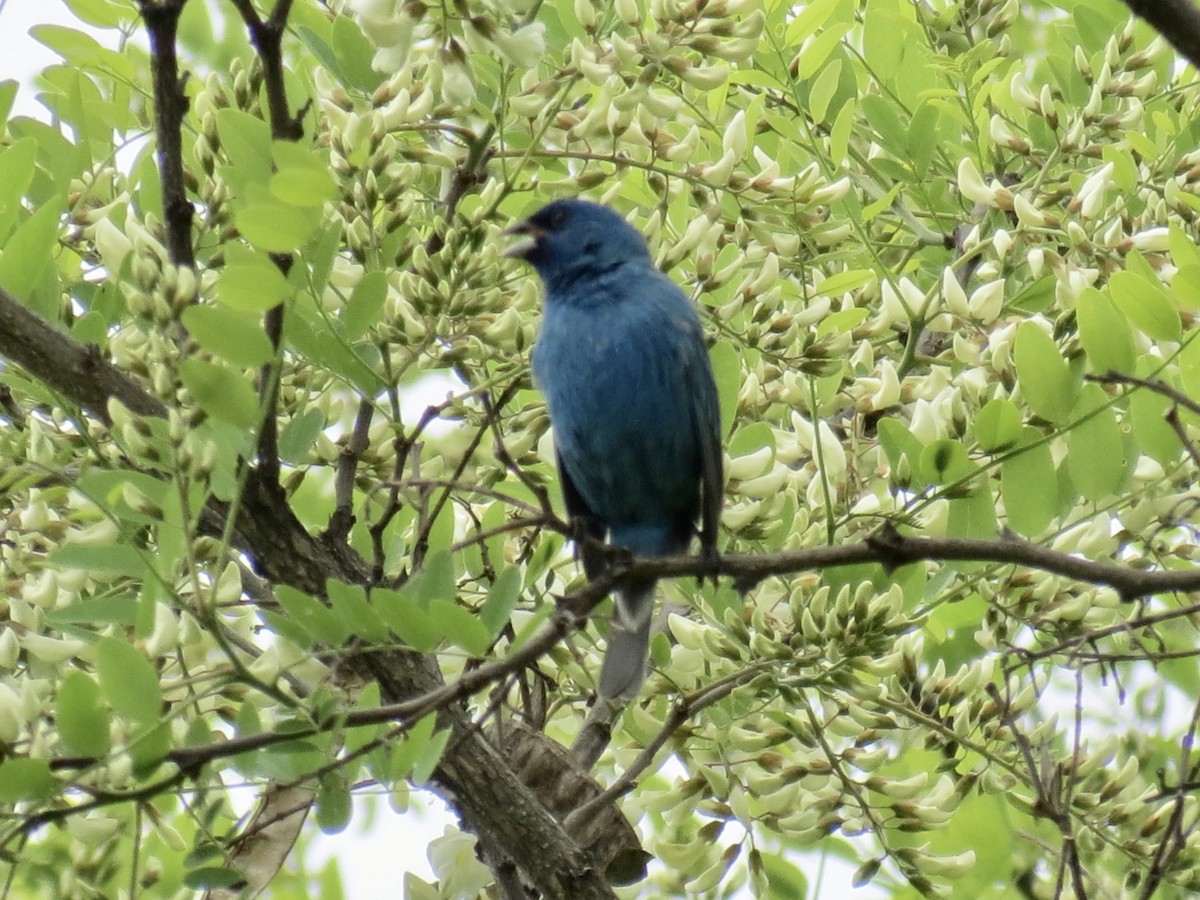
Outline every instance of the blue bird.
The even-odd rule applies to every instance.
[[[533,354],[533,377],[546,399],[555,438],[558,467],[567,512],[579,534],[644,557],[686,553],[699,521],[702,553],[713,560],[723,487],[720,419],[716,386],[695,307],[680,288],[655,267],[643,236],[611,208],[580,200],[556,200],[508,231],[526,238],[509,253],[530,262],[544,283],[545,313]],[[598,689],[603,698],[632,698],[644,680],[655,586],[653,578],[620,586]],[[581,553],[586,574],[592,579],[604,570],[604,552],[583,539]]]

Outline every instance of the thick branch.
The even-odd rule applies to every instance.
[[[95,344],[83,344],[54,327],[33,313],[12,295],[0,288],[0,355],[16,363],[75,405],[104,422],[109,423],[108,400],[116,399],[133,412],[143,415],[165,417],[166,409],[159,401],[147,393],[130,377],[104,360]]]

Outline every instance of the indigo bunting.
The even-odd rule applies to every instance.
[[[582,540],[581,555],[587,576],[594,579],[604,568],[605,553],[585,539],[608,540],[610,545],[642,557],[686,553],[700,518],[702,553],[713,559],[723,486],[720,421],[717,392],[696,309],[680,288],[655,267],[643,236],[612,209],[583,200],[558,200],[508,231],[526,238],[509,253],[530,262],[544,283],[545,313],[533,353],[533,377],[546,399],[554,434],[558,467],[567,512]],[[619,586],[598,691],[605,698],[632,698],[644,679],[656,581],[645,579]]]

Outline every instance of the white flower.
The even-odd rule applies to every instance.
[[[999,279],[983,285],[973,292],[968,303],[971,315],[979,321],[985,324],[990,324],[999,316],[1003,306],[1005,282]]]
[[[963,197],[973,202],[989,206],[994,205],[994,193],[984,181],[973,160],[969,157],[965,157],[960,161],[957,171],[957,180],[959,191]]]
[[[474,103],[476,95],[475,87],[471,78],[465,67],[456,63],[444,63],[441,69],[442,80],[441,93],[446,102],[457,107],[469,107]]]
[[[1169,227],[1155,227],[1131,235],[1130,240],[1134,248],[1145,251],[1165,251],[1169,249]]]
[[[964,318],[969,318],[970,314],[966,294],[953,269],[948,266],[943,269],[942,292],[946,308],[955,315]]]
[[[474,897],[493,881],[490,870],[479,861],[476,855],[476,840],[474,836],[464,833],[448,825],[443,835],[430,843],[427,853],[432,870],[441,883],[443,896],[456,897]]]
[[[1102,208],[1105,194],[1112,181],[1112,176],[1115,168],[1114,163],[1110,162],[1102,166],[1085,180],[1071,206],[1078,209],[1080,216],[1084,218],[1093,217]]]
[[[514,65],[529,68],[535,66],[545,52],[545,25],[541,22],[533,22],[508,34],[497,33],[491,38],[497,50],[506,61]]]
[[[19,696],[6,684],[0,681],[0,741],[6,744],[11,744],[17,740],[25,723],[23,712],[23,705]]]

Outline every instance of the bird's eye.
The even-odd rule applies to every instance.
[[[566,224],[568,217],[568,212],[564,209],[556,209],[551,212],[547,225],[552,229],[556,229],[560,228]]]

